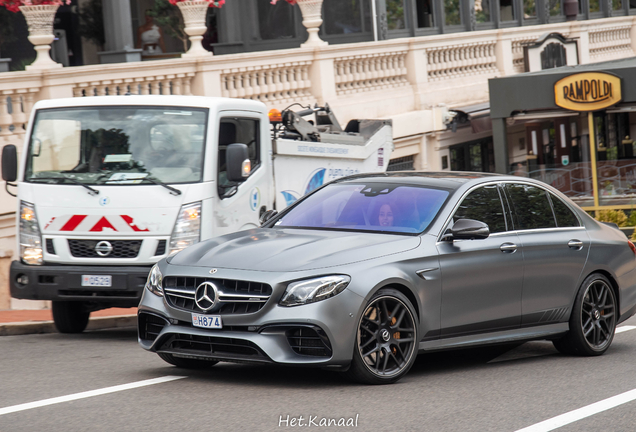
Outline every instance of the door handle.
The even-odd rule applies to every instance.
[[[568,243],[568,247],[574,249],[580,250],[583,246],[583,242],[579,240],[570,240]]]
[[[514,253],[517,249],[517,245],[513,243],[504,243],[500,246],[500,250],[505,253]]]

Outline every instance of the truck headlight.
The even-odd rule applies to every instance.
[[[331,276],[327,276],[301,281],[294,282],[289,284],[280,302],[280,306],[294,306],[317,302],[335,296],[344,290],[350,282],[350,277],[345,275],[335,275]]]
[[[34,205],[24,201],[20,201],[20,229],[19,233],[20,251],[20,256],[23,262],[30,265],[43,265],[43,258],[41,234],[39,227]]]
[[[162,274],[159,269],[157,265],[154,265],[151,270],[148,276],[145,286],[146,289],[155,295],[163,297],[162,280]]]
[[[170,254],[178,252],[200,241],[201,202],[194,203],[182,206],[180,210],[179,215],[174,226],[170,241]]]

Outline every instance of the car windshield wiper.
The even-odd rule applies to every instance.
[[[69,181],[77,185],[79,185],[87,189],[90,195],[99,195],[100,191],[89,186],[75,179],[63,176],[60,177],[32,177],[26,180],[28,181],[51,180],[58,181],[56,182],[60,183],[60,181]]]

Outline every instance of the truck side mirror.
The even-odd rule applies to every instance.
[[[268,210],[261,215],[259,219],[260,226],[262,226],[265,224],[275,216],[279,213],[275,210]]]
[[[247,145],[239,143],[235,143],[227,146],[226,153],[227,179],[232,182],[244,182],[251,172],[251,163],[249,159],[249,154]]]
[[[15,182],[17,178],[17,150],[15,145],[9,144],[4,146],[2,152],[2,177],[4,181],[9,182]]]

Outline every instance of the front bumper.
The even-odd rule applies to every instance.
[[[44,265],[36,266],[26,265],[18,261],[12,261],[10,271],[10,286],[11,296],[18,299],[43,300],[53,300],[88,301],[108,306],[125,307],[133,307],[138,305],[149,271],[151,267],[105,266]],[[112,287],[81,287],[82,275],[112,275]],[[21,276],[26,276],[29,281],[25,284],[17,283]]]
[[[138,311],[139,344],[146,350],[192,358],[200,358],[239,362],[268,363],[344,368],[350,364],[353,352],[359,310],[363,302],[363,298],[347,289],[333,298],[302,306],[284,307],[277,305],[282,293],[278,286],[265,306],[256,313],[232,315],[222,315],[223,329],[205,329],[192,326],[192,313],[171,307],[164,298],[144,291]],[[298,348],[299,337],[306,336],[313,348],[307,349]]]

